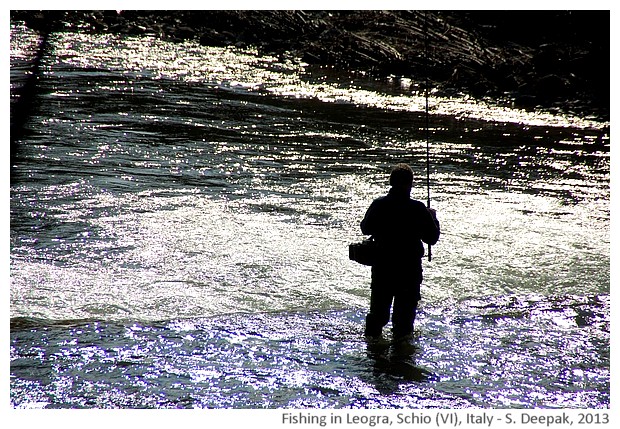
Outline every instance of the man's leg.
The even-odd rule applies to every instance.
[[[394,307],[392,317],[392,326],[393,336],[395,339],[409,335],[413,333],[413,327],[416,315],[418,303],[418,292],[410,289],[396,293],[394,299]]]
[[[393,297],[391,293],[387,293],[378,289],[373,288],[371,291],[370,308],[369,312],[366,317],[365,336],[376,337],[381,336],[383,327],[389,322],[390,312]]]

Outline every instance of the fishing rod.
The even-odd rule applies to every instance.
[[[426,150],[427,192],[427,208],[430,208],[430,203],[431,199],[430,192],[430,149],[429,126],[429,78],[428,40],[428,19],[427,12],[424,13],[424,33],[425,35],[424,39],[425,61],[425,123],[426,145]],[[429,243],[428,248],[428,261],[430,262],[432,258],[432,253],[431,246]]]

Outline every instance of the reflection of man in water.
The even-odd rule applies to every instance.
[[[437,242],[440,234],[439,223],[436,218],[435,210],[427,208],[422,202],[409,198],[413,182],[413,171],[407,164],[399,164],[391,171],[390,180],[391,189],[388,194],[373,201],[361,223],[362,234],[372,235],[378,243],[381,250],[381,259],[372,268],[370,310],[366,318],[365,336],[378,337],[382,334],[382,328],[388,323],[390,316],[390,309],[393,303],[392,320],[392,332],[395,339],[403,337],[412,333],[418,302],[421,298],[420,287],[422,280],[422,264],[421,259],[424,254],[424,242],[432,245]]]

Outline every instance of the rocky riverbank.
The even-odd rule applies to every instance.
[[[490,97],[525,108],[537,107],[609,119],[610,89],[610,11],[428,11],[294,11],[231,11],[11,11],[11,19],[25,21],[27,25],[40,32],[68,31],[108,32],[135,35],[151,35],[173,41],[193,39],[205,45],[218,46],[256,47],[260,52],[299,58],[312,65],[366,73],[370,76],[406,76],[424,85],[426,79],[445,96],[461,91],[476,97]]]

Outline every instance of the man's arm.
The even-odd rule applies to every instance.
[[[425,227],[423,230],[422,241],[430,245],[436,244],[439,238],[440,234],[440,224],[436,217],[436,213],[435,209],[429,208],[425,208],[426,212],[424,216],[424,221]]]
[[[365,215],[363,219],[360,224],[361,230],[364,235],[373,235],[376,231],[375,221],[375,217],[376,205],[374,201],[367,210]]]

